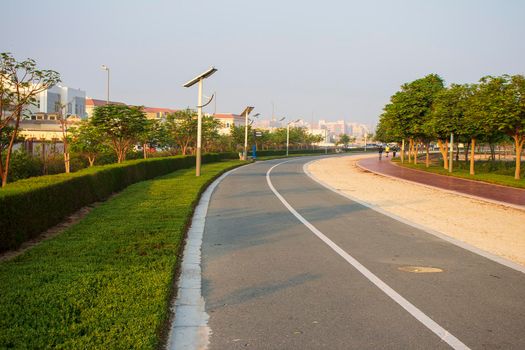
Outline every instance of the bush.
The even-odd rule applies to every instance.
[[[75,173],[51,175],[17,181],[0,190],[0,252],[17,248],[24,242],[60,222],[67,216],[84,206],[105,199],[113,193],[117,192],[134,183],[169,173],[179,169],[190,168],[195,164],[195,156],[176,156],[172,157],[129,161],[119,164],[92,167]],[[215,162],[224,159],[232,159],[238,156],[232,153],[223,154],[205,154],[202,159],[203,163]]]
[[[8,182],[12,182],[27,178],[41,175],[43,166],[42,161],[38,158],[34,158],[23,150],[17,150],[12,153],[11,158],[9,171],[8,178]]]

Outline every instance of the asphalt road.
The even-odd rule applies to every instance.
[[[212,196],[206,220],[202,249],[202,287],[211,330],[210,349],[445,349],[449,348],[496,349],[525,349],[525,274],[444,241],[432,235],[367,208],[325,188],[305,175],[302,166],[313,158],[298,158],[273,168],[267,177],[268,170],[284,160],[260,162],[236,170],[221,182]],[[410,266],[439,268],[443,272],[419,273],[402,271]]]

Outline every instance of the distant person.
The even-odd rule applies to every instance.
[[[384,151],[384,149],[382,145],[380,145],[378,151],[379,155],[379,159],[381,160],[383,151]]]
[[[387,158],[389,157],[390,147],[387,145],[385,149],[386,157]]]
[[[397,148],[395,145],[392,149],[393,154],[393,158],[397,157],[396,156]]]

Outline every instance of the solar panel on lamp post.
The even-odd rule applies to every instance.
[[[248,115],[253,111],[254,107],[250,106],[249,106],[245,108],[245,110],[240,114],[243,115],[244,113],[245,117],[245,138],[244,143],[243,160],[247,160],[247,150],[248,130]]]
[[[188,88],[198,83],[198,103],[197,107],[198,111],[197,139],[196,160],[196,176],[200,176],[201,162],[201,153],[202,131],[202,94],[203,80],[208,77],[215,73],[218,70],[212,66],[211,68],[187,82],[182,86]]]

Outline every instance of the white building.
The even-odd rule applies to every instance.
[[[55,114],[59,113],[62,106],[65,106],[65,116],[76,116],[83,119],[87,117],[86,112],[86,95],[85,91],[79,89],[75,89],[58,84],[40,93],[36,98],[36,105],[30,106],[28,108],[31,114],[35,115],[38,113],[41,118],[46,114]]]

